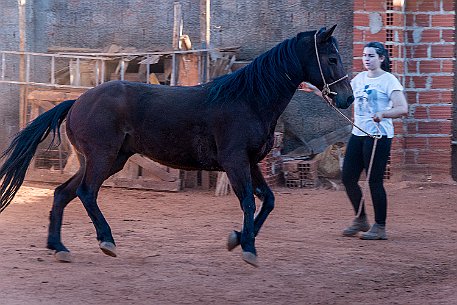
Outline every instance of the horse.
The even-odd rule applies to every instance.
[[[244,217],[241,230],[229,233],[227,244],[229,252],[241,244],[243,261],[254,266],[258,266],[255,238],[274,207],[275,197],[260,171],[258,164],[272,148],[277,121],[301,83],[305,81],[319,88],[337,108],[347,108],[355,99],[338,51],[336,38],[332,36],[335,26],[299,33],[295,36],[285,40],[254,59],[250,64],[232,73],[221,76],[207,83],[191,86],[170,86],[120,81],[109,81],[88,90],[75,100],[66,100],[40,115],[15,136],[0,157],[4,162],[0,169],[0,178],[2,182],[0,189],[0,213],[8,206],[23,183],[27,169],[40,143],[52,132],[52,145],[60,145],[60,127],[65,119],[67,136],[74,147],[80,164],[79,170],[69,179],[55,189],[49,221],[47,248],[53,250],[57,261],[72,262],[71,253],[60,238],[64,208],[75,198],[79,198],[94,225],[99,246],[104,254],[117,257],[116,245],[109,225],[97,203],[98,194],[103,182],[112,175],[120,171],[131,155],[140,154],[169,167],[190,170],[225,171],[240,204]],[[256,216],[255,195],[263,202]]]

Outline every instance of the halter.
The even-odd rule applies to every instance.
[[[332,103],[331,99],[329,96],[330,94],[337,95],[337,93],[330,90],[330,86],[335,84],[349,77],[347,74],[335,81],[329,84],[326,81],[322,69],[318,50],[317,43],[317,30],[314,36],[315,51],[320,72],[324,85],[322,91],[321,89],[322,96],[327,103],[341,115],[355,127],[367,135],[375,139],[378,139],[382,137],[380,129],[378,124],[376,124],[376,129],[377,127],[378,133],[374,135],[367,132],[356,125]]]
[[[335,84],[349,77],[348,76],[347,74],[335,81],[329,84],[326,82],[321,65],[318,49],[317,44],[317,30],[314,36],[314,41],[315,49],[318,65],[320,72],[324,85],[322,90],[321,91],[323,96],[326,100],[329,104],[330,103],[329,96],[330,94],[335,95],[337,95],[337,93],[330,90],[330,86]]]

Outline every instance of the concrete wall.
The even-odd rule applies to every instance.
[[[114,43],[124,47],[132,46],[140,50],[165,50],[171,48],[173,17],[173,1],[111,0],[100,2],[88,0],[27,0],[27,51],[45,52],[52,46],[90,48],[104,48]],[[345,65],[350,70],[352,62],[352,1],[344,0],[316,0],[298,1],[286,0],[264,1],[259,0],[243,1],[212,0],[212,16],[211,38],[214,46],[241,46],[239,60],[250,60],[282,41],[302,31],[317,29],[322,26],[338,25],[334,35],[339,39],[341,51]],[[300,94],[292,102],[288,117],[289,124],[298,130],[293,133],[299,133],[300,137],[299,141],[305,141],[337,129],[343,122],[318,98],[311,95]],[[17,0],[3,0],[0,12],[0,50],[18,50],[17,11]],[[17,89],[0,84],[0,110],[2,127],[0,133],[0,149],[5,145],[5,139],[12,134],[3,132],[5,126],[13,130],[17,128],[18,98],[16,93]],[[184,32],[189,35],[195,46],[199,46],[200,31],[199,18],[199,1],[181,0],[184,22]],[[313,107],[319,107],[315,112]]]
[[[15,85],[0,84],[0,148],[3,149],[11,137],[17,132],[19,124],[19,88]],[[18,14],[17,1],[13,0],[6,0],[1,2],[0,19],[0,50],[19,50],[19,45]],[[10,75],[19,69],[18,63],[7,62],[7,66],[8,68],[5,74]]]

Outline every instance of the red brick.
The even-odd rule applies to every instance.
[[[355,13],[354,16],[353,20],[354,26],[363,26],[368,27],[369,25],[369,15],[367,14]]]
[[[413,51],[413,47],[415,46],[406,46],[404,50],[405,50],[405,58],[414,58],[412,54],[414,53],[412,53]]]
[[[418,131],[417,123],[407,123],[407,134],[416,134]]]
[[[440,101],[442,103],[452,103],[453,101],[453,91],[447,90],[441,92]]]
[[[385,11],[386,9],[385,5],[385,1],[378,1],[369,0],[365,1],[365,11],[373,12],[372,11],[378,12]]]
[[[393,16],[393,26],[399,26],[403,27],[403,24],[405,19],[403,14],[401,13],[394,13]]]
[[[437,121],[439,122],[433,121],[435,122],[418,122],[418,133],[421,134],[450,134],[451,132],[451,121]]]
[[[454,42],[454,38],[455,34],[454,30],[443,29],[442,32],[441,37],[442,41],[449,43],[453,43]]]
[[[416,164],[417,160],[417,153],[416,151],[412,151],[408,150],[404,152],[404,160],[405,164]]]
[[[403,133],[403,129],[404,123],[401,121],[395,120],[394,122],[393,120],[394,129],[397,134]]]
[[[421,44],[422,45],[416,45],[411,47],[412,51],[411,58],[416,58],[414,59],[423,58],[428,58],[428,51],[430,46]]]
[[[354,0],[353,7],[354,5],[354,11],[359,10],[363,10],[365,1],[363,0]]]
[[[452,106],[450,105],[437,106],[433,105],[435,106],[430,106],[429,111],[429,115],[431,119],[452,119]]]
[[[441,72],[447,73],[451,73],[454,72],[454,61],[452,60],[444,60],[440,61],[442,62]]]
[[[427,92],[422,92],[418,93],[418,99],[419,103],[423,104],[436,103],[441,103],[441,92],[437,91],[425,91]]]
[[[414,104],[418,103],[418,96],[417,92],[413,91],[406,91],[406,93],[405,93],[408,104]]]
[[[415,7],[410,7],[417,10],[415,11],[423,12],[427,12],[440,11],[440,0],[426,0],[424,1],[413,1],[417,3],[415,3]],[[408,4],[410,4],[410,1],[408,1]]]
[[[455,5],[455,1],[451,1],[443,0],[443,10],[446,12],[452,12],[455,10],[454,3]]]
[[[431,47],[431,57],[434,58],[452,58],[454,55],[454,45],[434,45],[432,46]]]
[[[420,42],[424,43],[431,42],[440,42],[441,40],[441,31],[436,29],[427,29],[423,31],[422,34]]]
[[[448,14],[450,15],[445,14],[447,15],[432,15],[431,18],[431,26],[434,27],[454,27],[454,15]]]
[[[399,60],[392,60],[392,73],[398,73],[403,74],[404,72],[404,67],[405,63],[403,61]],[[401,81],[403,80],[399,79],[401,83]],[[402,77],[397,77],[400,78]]]
[[[419,72],[422,73],[437,73],[441,71],[441,61],[437,60],[423,60],[419,62]]]
[[[413,88],[426,88],[426,86],[428,79],[429,76],[413,76],[409,78],[413,81]]]
[[[415,15],[415,26],[429,27],[430,25],[430,17],[432,17],[428,14],[419,14]]]
[[[385,29],[382,29],[380,32],[373,34],[371,32],[367,31],[365,33],[365,40],[368,41],[386,41],[386,36]]]
[[[409,149],[419,148],[426,149],[427,147],[427,138],[423,137],[404,137],[404,148],[406,149],[410,148]]]
[[[438,88],[447,89],[452,89],[453,87],[453,76],[432,76],[432,83],[431,88],[434,89]]]
[[[418,103],[422,104],[426,104],[447,103],[451,104],[453,100],[453,91],[443,89],[443,90],[422,91],[418,93],[419,97],[418,98]]]
[[[416,16],[407,12],[405,13],[406,15],[405,14],[406,22],[406,26],[412,26],[416,25],[414,23],[414,18]]]
[[[357,57],[361,57],[363,53],[364,44],[353,44],[353,56]]]
[[[429,148],[432,149],[436,148],[437,149],[441,149],[446,150],[444,149],[449,149],[451,144],[451,140],[450,136],[448,137],[430,137],[428,138]]]
[[[417,106],[414,111],[414,118],[417,119],[428,119],[429,117],[428,111],[428,107],[421,106]]]
[[[362,60],[358,60],[358,59],[353,61],[353,71],[360,72],[364,70],[364,69],[363,65]]]
[[[417,163],[420,164],[427,164],[436,165],[443,164],[447,158],[447,162],[448,164],[450,161],[450,149],[449,151],[445,150],[441,151],[441,150],[437,151],[433,150],[426,150],[424,151],[420,151],[418,154],[417,159]]]
[[[353,41],[356,42],[363,42],[364,40],[363,35],[363,31],[355,28],[353,30]]]

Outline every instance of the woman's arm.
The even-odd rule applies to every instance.
[[[384,118],[397,118],[407,114],[408,112],[408,105],[405,97],[402,91],[396,90],[391,93],[391,97],[390,98],[392,101],[392,108],[388,110],[377,112],[373,118],[374,122],[379,122]]]

